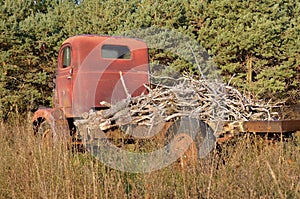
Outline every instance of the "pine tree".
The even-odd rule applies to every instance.
[[[206,2],[203,11],[204,27],[199,30],[199,39],[204,46],[209,50],[211,55],[214,55],[215,60],[220,67],[227,83],[231,79],[231,83],[240,88],[246,92],[250,92],[258,98],[273,99],[279,99],[288,98],[292,101],[299,99],[299,95],[295,89],[299,91],[299,49],[299,38],[300,34],[299,29],[299,4],[289,0],[274,1],[270,0],[255,1],[228,0],[210,1]]]
[[[67,11],[66,3],[50,1],[24,1],[20,0],[14,1],[5,0],[1,6],[1,19],[0,26],[2,34],[0,35],[1,49],[0,60],[2,65],[1,70],[0,82],[1,86],[1,98],[0,102],[2,113],[2,118],[7,119],[14,113],[24,113],[30,110],[36,109],[38,105],[50,105],[51,99],[51,89],[48,85],[52,76],[53,76],[56,60],[55,56],[59,45],[67,36],[62,29],[65,18],[59,15],[64,6]]]

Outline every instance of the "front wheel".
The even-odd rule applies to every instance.
[[[33,122],[33,129],[34,135],[39,141],[48,145],[49,145],[53,144],[56,139],[56,134],[55,130],[54,125],[50,123],[50,122],[43,118],[39,118]]]
[[[48,144],[52,144],[59,141],[66,142],[70,142],[71,140],[69,125],[68,121],[65,117],[62,111],[58,109],[38,109],[40,110],[36,111],[33,119],[33,128],[34,136],[41,142],[47,143]]]

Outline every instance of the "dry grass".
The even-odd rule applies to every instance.
[[[57,144],[51,147],[41,146],[30,134],[30,126],[16,122],[12,124],[0,124],[0,198],[300,198],[300,143],[295,140],[287,143],[281,142],[275,144],[267,145],[258,139],[246,138],[222,146],[222,151],[218,154],[214,154],[196,164],[190,165],[183,169],[176,163],[159,171],[143,174],[132,174],[113,170],[98,162],[88,154],[78,153],[73,153],[63,144]]]

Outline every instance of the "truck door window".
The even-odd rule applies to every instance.
[[[101,49],[101,54],[102,58],[119,59],[130,59],[131,57],[130,49],[126,46],[116,45],[103,45]]]
[[[68,46],[66,47],[62,50],[61,60],[62,58],[62,64],[63,68],[69,67],[71,63],[71,48]]]

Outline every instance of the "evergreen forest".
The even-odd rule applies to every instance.
[[[124,31],[152,27],[172,29],[185,34],[197,41],[205,48],[218,67],[223,82],[236,87],[243,93],[256,100],[273,101],[285,101],[287,105],[300,103],[300,5],[298,1],[292,0],[202,0],[169,0],[163,1],[147,0],[31,0],[0,0],[0,7],[0,108],[0,120],[7,120],[16,114],[23,115],[34,111],[41,105],[51,107],[52,89],[50,85],[55,74],[57,59],[57,53],[62,42],[68,37],[80,34],[93,34],[116,35]],[[183,73],[186,68],[173,64],[169,66]]]

